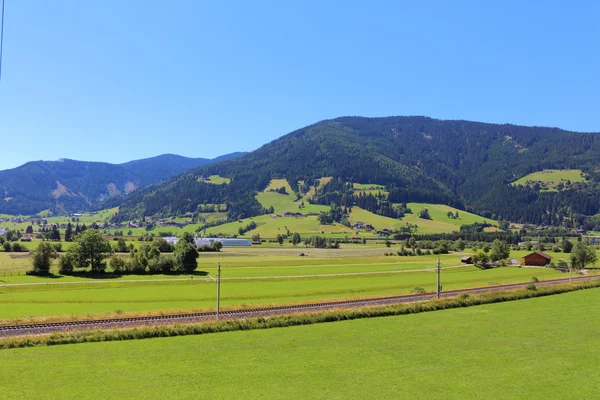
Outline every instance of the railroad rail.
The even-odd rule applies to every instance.
[[[0,337],[13,337],[31,335],[38,335],[69,331],[92,329],[108,329],[171,324],[175,323],[184,324],[217,319],[216,312],[193,313],[152,316],[85,320],[43,323],[31,323],[0,326]],[[228,310],[220,311],[219,316],[220,320],[236,319],[254,317],[261,317],[305,312],[330,310],[342,308],[355,308],[369,306],[377,306],[426,301],[436,297],[436,293],[423,293],[372,298],[308,304],[288,305],[270,307]],[[442,291],[440,296],[444,298],[453,297],[463,293],[474,294],[522,288],[532,283],[530,282],[489,286]],[[569,278],[558,279],[535,282],[536,286],[546,286],[570,282]],[[572,282],[577,282],[600,279],[600,276],[573,277]]]

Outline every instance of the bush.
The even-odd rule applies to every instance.
[[[462,300],[466,300],[470,298],[470,297],[469,293],[462,293],[457,297]]]
[[[531,280],[531,281],[535,283],[539,282],[539,279],[535,276],[533,276]]]
[[[2,244],[4,245],[2,245],[5,252],[11,252],[12,248],[10,243],[7,241]]]
[[[17,242],[16,242],[12,244],[12,252],[26,252],[28,251],[26,247],[23,245]]]
[[[425,293],[425,289],[421,287],[414,287],[412,291],[410,292],[413,294],[421,294]]]
[[[161,256],[159,260],[158,261],[158,268],[162,273],[166,273],[175,272],[176,266],[176,262],[175,258],[171,255],[166,255],[168,256]]]
[[[66,275],[74,273],[73,272],[74,267],[74,263],[73,256],[69,253],[66,254],[59,258],[59,270],[60,274]]]
[[[49,275],[51,266],[52,262],[52,259],[56,257],[56,253],[53,246],[49,243],[45,242],[42,242],[37,249],[33,252],[32,257],[33,271],[32,269],[31,274],[40,275]]]
[[[533,283],[531,283],[526,286],[526,289],[532,291],[536,291],[537,289],[536,285]]]
[[[128,263],[124,258],[120,257],[114,257],[110,259],[109,264],[114,274],[123,274],[127,272],[128,267]]]

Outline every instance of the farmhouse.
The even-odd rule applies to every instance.
[[[461,257],[461,263],[468,264],[472,264],[472,256],[465,256]]]
[[[25,235],[27,236],[22,236],[20,240],[22,242],[31,242],[32,240],[31,236]]]
[[[524,263],[525,265],[536,266],[544,266],[550,263],[552,257],[542,252],[537,251],[539,252],[534,252],[524,257]]]
[[[365,225],[363,222],[359,221],[355,224],[354,224],[353,228],[356,229],[364,229]]]

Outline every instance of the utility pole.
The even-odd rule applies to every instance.
[[[573,260],[570,260],[569,277],[569,283],[572,283],[572,274],[573,264]]]
[[[437,263],[437,297],[439,300],[441,291],[440,278],[441,267],[440,258],[438,258]]]
[[[217,307],[216,316],[217,320],[219,319],[220,309],[220,292],[221,272],[221,267],[219,262],[218,265],[217,284]]]

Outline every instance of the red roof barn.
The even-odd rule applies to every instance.
[[[552,257],[542,252],[534,252],[524,257],[524,263],[525,265],[536,266],[544,266],[550,263]]]

